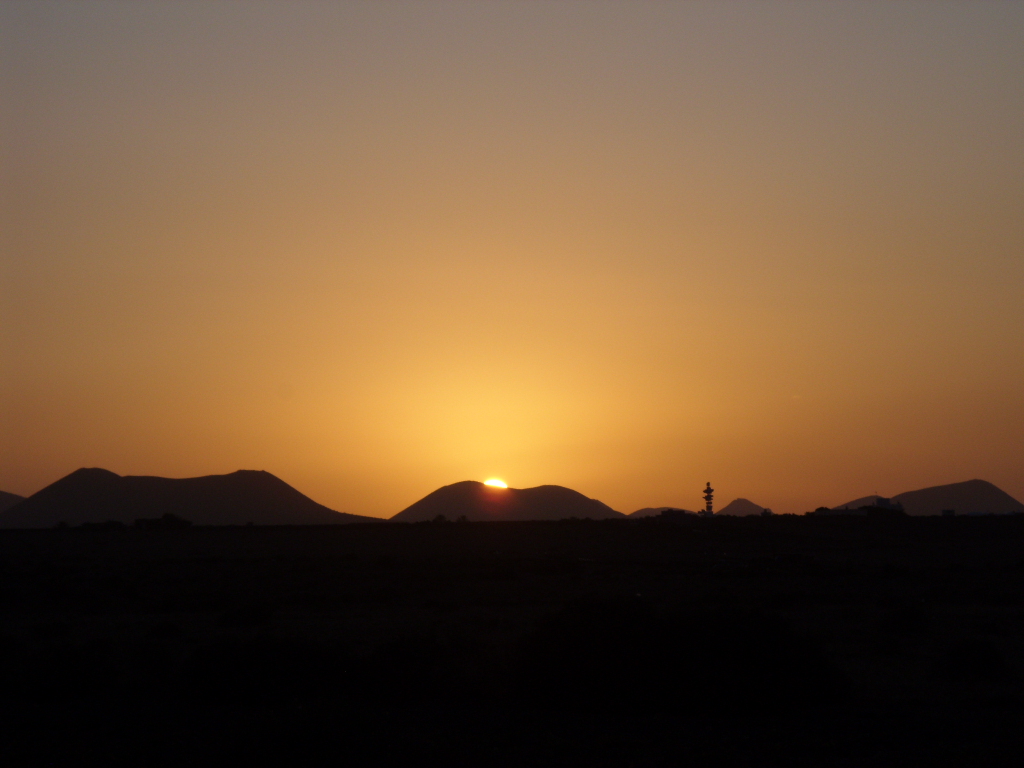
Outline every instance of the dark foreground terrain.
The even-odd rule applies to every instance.
[[[359,525],[314,527],[17,530],[0,532],[0,758],[4,764],[75,765],[91,760],[138,765],[238,764],[269,759],[280,764],[701,765],[741,761],[748,765],[1013,765],[1024,752],[1024,518],[786,518]]]

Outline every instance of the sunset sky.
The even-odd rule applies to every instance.
[[[0,4],[0,489],[27,495],[83,465],[174,478],[264,468],[333,510],[388,517],[443,484],[495,477],[515,487],[564,484],[624,512],[647,506],[697,507],[709,479],[721,504],[740,496],[783,513],[980,477],[1024,500],[1024,2],[474,3],[132,2]]]

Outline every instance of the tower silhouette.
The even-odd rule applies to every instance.
[[[703,497],[705,501],[705,508],[701,516],[709,517],[713,517],[713,496],[714,490],[711,486],[710,482],[708,482],[704,491]]]

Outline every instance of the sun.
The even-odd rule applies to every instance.
[[[485,481],[484,485],[500,488],[506,488],[508,487],[506,483],[499,479],[493,478]]]

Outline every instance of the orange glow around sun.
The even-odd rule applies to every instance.
[[[330,510],[389,518],[433,490],[459,481],[524,491],[542,480],[586,494],[622,512],[661,507],[704,508],[701,492],[709,478],[723,503],[738,497],[794,515],[879,492],[886,495],[980,477],[1024,499],[1024,88],[1020,87],[1024,3],[0,3],[0,40],[19,66],[0,64],[0,492],[31,495],[80,467],[180,478],[263,468]],[[885,312],[844,312],[835,300],[886,295]],[[518,483],[476,477],[492,468]]]

